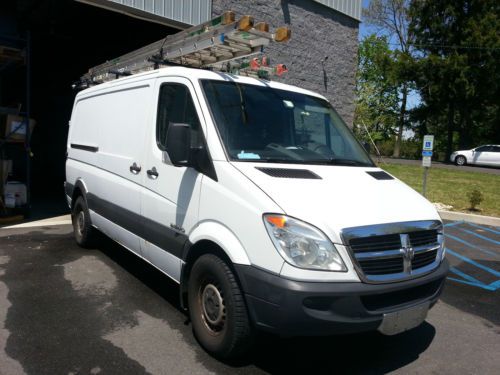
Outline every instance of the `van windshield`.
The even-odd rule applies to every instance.
[[[238,161],[341,165],[364,166],[373,166],[373,162],[329,103],[323,99],[294,92],[275,89],[270,87],[215,80],[200,80],[215,122],[227,153],[231,160]]]

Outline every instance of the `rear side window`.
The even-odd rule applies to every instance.
[[[490,146],[481,146],[477,148],[474,150],[477,152],[484,152],[491,151],[492,147]]]
[[[195,109],[191,95],[188,88],[182,84],[172,83],[161,84],[158,104],[157,127],[157,143],[160,149],[166,150],[166,139],[169,125],[172,123],[185,123],[191,125],[191,144],[193,148],[198,148],[202,146],[202,137],[199,119]]]

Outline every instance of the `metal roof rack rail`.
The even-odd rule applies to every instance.
[[[284,42],[290,39],[292,33],[288,27],[279,27],[273,32],[269,32],[269,25],[263,22],[255,23],[253,16],[245,15],[236,21],[234,12],[226,11],[221,15],[209,21],[192,27],[109,61],[92,68],[72,86],[77,89],[81,89],[129,75],[156,69],[162,66],[171,65],[177,65],[196,68],[202,68],[235,72],[261,78],[265,78],[274,73],[283,73],[287,69],[277,68],[272,68],[263,64],[240,63],[235,65],[227,64],[231,61],[245,59],[251,56],[262,54],[265,46],[272,42]]]

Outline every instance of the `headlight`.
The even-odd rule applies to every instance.
[[[336,271],[348,271],[342,260],[337,250],[330,240],[319,230],[311,225],[295,219],[283,215],[267,214],[264,217],[264,222],[267,230],[276,248],[286,261],[291,264],[298,267],[308,269],[316,269]]]

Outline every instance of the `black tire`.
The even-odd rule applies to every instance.
[[[466,158],[462,155],[458,155],[455,159],[455,164],[458,166],[463,166],[467,164],[467,162]]]
[[[191,271],[188,283],[188,302],[190,317],[194,334],[204,349],[215,357],[222,359],[238,358],[247,352],[252,345],[254,336],[243,295],[233,273],[227,264],[217,256],[210,254],[206,254],[197,259]]]
[[[75,239],[78,245],[82,247],[87,248],[95,246],[97,239],[97,230],[93,227],[91,223],[89,211],[86,203],[83,197],[79,196],[76,200],[71,214],[74,234]]]

